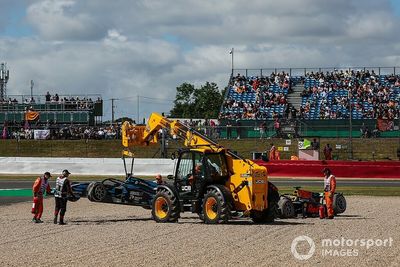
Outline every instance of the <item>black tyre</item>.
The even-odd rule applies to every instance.
[[[291,200],[285,197],[283,197],[279,200],[278,204],[279,216],[281,218],[291,218],[295,217],[295,208]]]
[[[177,198],[173,193],[166,189],[160,189],[155,196],[152,205],[152,213],[153,219],[157,222],[161,223],[172,222],[177,222],[180,215],[179,202]]]
[[[273,202],[270,202],[270,206],[266,209],[263,211],[255,211],[251,212],[250,216],[254,223],[260,224],[261,223],[273,223],[277,215],[277,203]]]
[[[90,201],[97,202],[101,202],[105,200],[107,196],[107,191],[103,184],[99,182],[95,182],[97,183],[93,184],[88,193],[88,198]]]
[[[347,207],[347,203],[345,198],[343,194],[341,193],[335,193],[333,199],[333,207],[335,215],[338,214],[344,213]]]
[[[210,188],[204,196],[202,208],[203,210],[202,216],[200,215],[204,222],[208,224],[212,224],[225,223],[229,221],[231,213],[231,208],[228,202],[226,197],[218,190],[214,188]]]
[[[91,197],[91,188],[98,182],[91,182],[86,189],[86,194],[87,198],[91,201],[93,201]]]

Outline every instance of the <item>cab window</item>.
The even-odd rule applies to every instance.
[[[193,163],[192,153],[191,152],[187,152],[182,154],[180,159],[178,168],[177,173],[177,178],[181,180],[183,180],[187,179],[190,174],[192,173],[193,167],[194,166]]]
[[[212,176],[228,176],[228,173],[225,158],[223,155],[219,154],[207,154],[205,159],[208,169],[209,174]]]

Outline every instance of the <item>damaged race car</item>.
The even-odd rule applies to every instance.
[[[157,184],[154,182],[134,177],[129,177],[124,181],[113,178],[106,179],[100,182],[82,183],[75,183],[71,185],[74,194],[82,197],[87,196],[88,199],[93,202],[109,203],[129,205],[140,206],[146,209],[151,209],[153,197],[155,196]]]
[[[278,203],[278,214],[280,218],[292,218],[297,217],[300,213],[303,218],[308,217],[316,217],[320,216],[320,208],[322,207],[325,214],[326,209],[324,204],[324,200],[323,193],[317,193],[301,189],[301,187],[295,187],[294,193],[290,194],[282,194]],[[340,214],[345,212],[347,205],[346,199],[342,193],[335,193],[333,199],[333,207],[335,215]]]

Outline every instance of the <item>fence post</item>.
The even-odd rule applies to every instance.
[[[20,148],[19,149],[19,144],[20,140],[18,135],[17,140],[17,151],[16,152],[17,156],[16,154],[17,158],[19,156],[19,152]]]
[[[87,139],[85,140],[86,154],[86,158],[88,158],[88,145],[89,139]]]

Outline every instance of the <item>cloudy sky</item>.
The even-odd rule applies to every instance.
[[[400,66],[400,36],[399,32],[400,0],[266,0],[241,1],[231,0],[206,1],[192,0],[28,0],[0,0],[0,62],[7,62],[10,73],[8,95],[30,94],[30,80],[34,80],[34,94],[43,94],[47,92],[72,95],[83,94],[101,94],[105,102],[106,119],[110,118],[111,103],[107,99],[116,98],[116,117],[124,116],[137,117],[137,96],[139,95],[139,117],[148,116],[151,111],[168,112],[172,106],[177,86],[185,82],[201,85],[208,81],[217,83],[221,89],[227,85],[231,69],[230,49],[234,47],[234,68],[256,68],[375,66]]]

